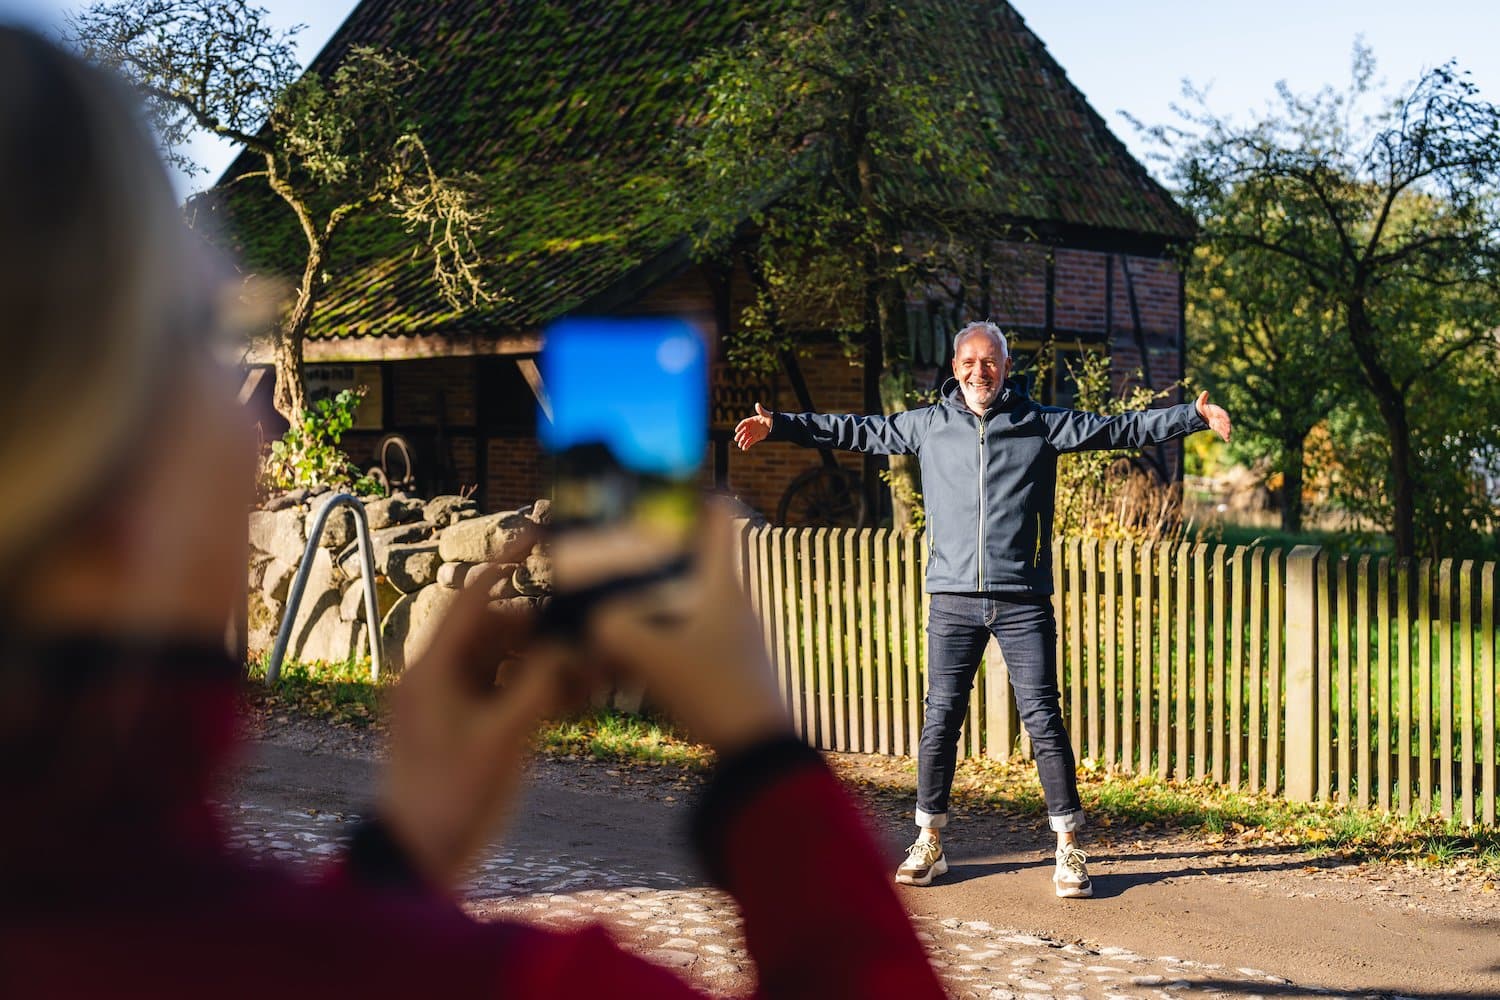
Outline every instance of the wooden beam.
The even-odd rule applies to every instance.
[[[242,406],[248,403],[253,396],[260,383],[264,378],[269,369],[262,367],[255,367],[248,371],[237,397],[237,403]]]
[[[543,413],[549,421],[552,420],[552,411],[549,398],[538,367],[534,358],[524,358],[516,360],[517,366],[531,389]]]
[[[345,363],[461,357],[531,355],[539,351],[542,338],[539,331],[505,334],[421,334],[406,336],[394,336],[309,339],[304,342],[303,354],[305,363]],[[269,345],[257,344],[246,360],[248,364],[269,364],[271,360]]]

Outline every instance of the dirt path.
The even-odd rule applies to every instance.
[[[1033,996],[1181,996],[1181,991],[1239,997],[1335,992],[1345,995],[1500,997],[1500,894],[1481,891],[1479,883],[1395,868],[1358,866],[1267,848],[1202,847],[1182,838],[1097,839],[1092,848],[1096,899],[1064,902],[1051,895],[1045,830],[1035,818],[988,813],[956,816],[947,841],[952,873],[930,889],[901,889],[953,994],[997,999]],[[683,821],[699,777],[669,769],[615,767],[590,761],[540,760],[510,833],[486,855],[467,896],[479,916],[508,914],[556,925],[597,918],[610,924],[625,943],[719,991],[741,990],[751,981],[731,902],[705,887],[687,852]],[[223,795],[244,845],[301,863],[335,852],[344,821],[370,802],[376,774],[377,745],[292,719],[266,732]],[[912,830],[900,794],[866,794],[870,813],[895,865]],[[834,766],[856,783],[871,769],[889,769],[879,760],[839,755]]]

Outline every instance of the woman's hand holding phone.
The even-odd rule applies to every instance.
[[[561,707],[565,689],[580,676],[616,673],[645,686],[652,701],[666,709],[690,734],[722,754],[792,731],[752,609],[734,572],[734,530],[726,515],[705,513],[690,572],[657,585],[613,595],[592,610],[582,634],[567,642],[537,635],[535,613],[494,611],[487,600],[498,573],[491,567],[464,589],[423,656],[404,673],[393,697],[391,758],[379,797],[379,813],[423,875],[436,886],[452,887],[516,798],[530,738],[543,717]],[[553,557],[578,582],[618,572],[661,543],[635,528],[621,526],[558,536]]]
[[[767,738],[792,732],[788,716],[775,682],[755,615],[741,588],[734,567],[734,530],[728,516],[709,510],[704,515],[692,570],[687,576],[656,587],[615,597],[595,608],[588,630],[588,648],[615,668],[645,686],[652,701],[661,706],[694,737],[724,754]]]

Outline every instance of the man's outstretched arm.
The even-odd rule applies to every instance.
[[[1206,390],[1194,403],[1108,416],[1080,411],[1047,408],[1042,411],[1042,417],[1049,427],[1048,440],[1060,452],[1130,448],[1159,443],[1206,429],[1212,429],[1227,441],[1233,429],[1227,411],[1209,402]]]
[[[830,448],[875,454],[911,454],[918,449],[930,418],[928,408],[896,413],[888,417],[807,413],[773,413],[756,403],[756,414],[741,421],[735,429],[735,444],[744,451],[763,440],[785,441],[805,447]]]

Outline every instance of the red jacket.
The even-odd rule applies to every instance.
[[[600,928],[561,933],[508,922],[476,923],[446,896],[409,883],[383,889],[348,862],[313,883],[229,853],[205,803],[227,710],[223,686],[178,680],[123,732],[100,732],[101,720],[120,713],[83,708],[42,727],[0,716],[0,801],[9,801],[0,828],[0,997],[235,997],[322,996],[688,997],[700,995],[676,976],[624,951]],[[772,743],[723,768],[709,789],[698,833],[709,867],[742,907],[747,945],[758,971],[761,997],[942,997],[942,991],[852,802],[815,754]],[[95,754],[67,755],[68,739],[93,739]],[[81,799],[57,791],[79,787],[91,790]],[[42,755],[18,762],[15,751]]]

